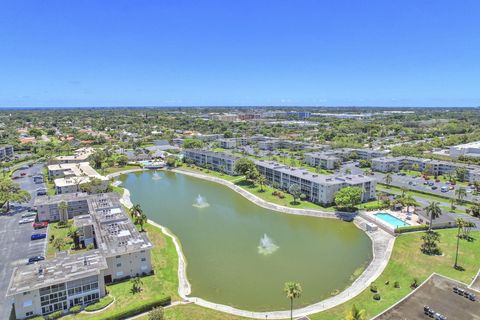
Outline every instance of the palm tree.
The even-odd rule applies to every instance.
[[[266,179],[264,175],[260,174],[259,175],[257,178],[257,182],[260,186],[261,191],[263,192],[264,190],[263,188],[266,182]]]
[[[390,186],[391,183],[393,179],[390,173],[388,173],[384,176],[384,180],[387,185]]]
[[[366,318],[366,314],[365,316],[366,311],[363,309],[358,309],[355,304],[352,307],[351,311],[348,313],[345,319],[346,320],[365,320]]]
[[[466,191],[465,187],[459,187],[455,192],[455,194],[458,200],[461,201],[465,198],[467,194]]]
[[[442,213],[441,209],[438,202],[430,202],[428,206],[425,207],[425,211],[430,220],[429,227],[429,231],[433,230],[432,229],[432,226],[433,220],[439,217]]]
[[[132,219],[136,217],[137,216],[141,215],[143,212],[141,208],[140,204],[135,204],[129,209],[129,213],[130,213]]]
[[[302,289],[300,284],[295,282],[286,282],[284,288],[284,294],[285,292],[287,298],[290,299],[291,305],[291,319],[293,319],[293,300],[300,297],[302,293]]]
[[[137,216],[135,222],[136,224],[140,225],[141,230],[143,233],[144,229],[143,226],[148,220],[148,218],[146,214],[142,212],[142,214]]]
[[[465,222],[462,218],[458,218],[456,219],[457,229],[458,227],[457,236],[456,251],[454,267],[456,270],[458,267],[458,255],[460,238],[460,234],[465,224]]]
[[[410,195],[405,195],[403,199],[403,205],[405,205],[407,209],[407,213],[409,213],[409,210],[410,206],[417,206],[418,204],[416,200]]]
[[[401,197],[405,197],[406,192],[408,191],[408,188],[405,186],[401,186]]]
[[[68,205],[66,201],[62,201],[58,204],[58,208],[60,216],[60,221],[68,221]]]

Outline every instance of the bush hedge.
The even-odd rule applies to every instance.
[[[69,309],[69,312],[75,314],[80,312],[81,311],[81,307],[78,305],[76,306],[74,306]]]
[[[381,299],[380,293],[379,295],[378,293],[373,295],[373,299],[377,301]]]
[[[112,296],[108,295],[102,298],[98,301],[85,307],[85,311],[90,312],[100,310],[106,307],[111,304],[114,300],[114,299]]]
[[[412,226],[408,226],[398,227],[395,229],[395,233],[404,233],[418,231],[423,231],[428,230],[428,226],[424,224],[421,225]]]
[[[108,316],[108,320],[119,320],[131,317],[150,310],[156,307],[163,307],[169,305],[171,302],[171,297],[169,296],[164,298],[163,298],[137,307],[133,309],[121,311],[117,313]]]
[[[62,317],[63,315],[63,311],[61,310],[54,312],[50,314],[46,317],[46,319],[51,320],[58,319]]]

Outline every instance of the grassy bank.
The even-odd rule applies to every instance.
[[[102,170],[101,169],[102,174],[106,175],[119,172],[135,169],[140,169],[141,167],[140,165],[136,165],[128,164],[129,165],[121,166],[114,166],[106,168]]]
[[[411,292],[410,285],[414,278],[423,281],[433,272],[441,274],[470,284],[480,266],[480,232],[474,232],[470,235],[477,239],[473,242],[461,241],[459,259],[460,264],[466,271],[458,271],[453,268],[456,240],[456,230],[440,230],[441,238],[440,247],[445,255],[441,256],[426,256],[419,249],[422,242],[421,237],[424,233],[405,234],[397,238],[391,258],[385,270],[375,282],[381,297],[380,301],[373,300],[373,294],[368,287],[361,294],[349,301],[332,309],[311,316],[311,320],[322,320],[343,319],[354,303],[359,308],[366,310],[367,318],[371,318],[389,307]],[[394,281],[400,282],[400,288],[394,288]],[[388,280],[389,284],[385,285]]]

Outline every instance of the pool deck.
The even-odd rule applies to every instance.
[[[363,273],[346,289],[337,295],[314,304],[301,308],[295,309],[293,312],[294,317],[301,317],[327,310],[337,306],[353,298],[369,287],[372,282],[378,278],[387,265],[393,249],[395,237],[381,229],[366,233],[370,238],[372,242],[372,260]],[[153,221],[149,220],[149,223],[159,228],[168,236],[172,238],[178,254],[178,259],[179,295],[186,301],[198,304],[198,305],[222,312],[240,316],[258,319],[265,319],[267,315],[269,319],[285,319],[290,317],[290,311],[286,310],[279,311],[257,312],[243,310],[220,304],[215,303],[196,297],[191,297],[187,296],[191,293],[191,286],[188,280],[186,272],[187,263],[181,248],[180,242],[170,230]],[[324,218],[332,218],[341,219],[342,213],[308,209],[302,209],[290,208],[270,203],[263,200],[230,182],[219,178],[195,173],[178,170],[171,170],[171,171],[222,184],[235,191],[254,203],[264,208],[283,213]],[[359,228],[365,231],[365,225],[368,221],[357,215],[354,220],[355,225]],[[126,188],[122,200],[126,206],[131,206],[130,194]],[[129,173],[124,171],[122,174]]]

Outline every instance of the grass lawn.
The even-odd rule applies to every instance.
[[[190,320],[194,319],[197,320],[245,320],[249,318],[246,318],[219,312],[193,304],[189,304],[187,305],[179,305],[171,308],[165,309],[164,313],[165,317],[165,320]],[[143,316],[138,318],[138,320],[148,320],[148,316]]]
[[[401,170],[401,172],[403,172],[407,174],[409,176],[414,176],[421,177],[422,175],[422,173],[418,171],[410,170]],[[447,175],[440,175],[436,178],[442,182],[445,183],[450,180],[447,177]],[[467,187],[469,183],[465,182],[461,182],[457,180],[459,179],[455,179],[456,185],[459,186]],[[430,179],[434,179],[434,177],[433,175],[429,175]],[[452,174],[453,177],[456,177],[454,176],[456,175]]]
[[[73,225],[73,220],[69,220],[69,224],[64,227],[59,227],[57,222],[49,223],[48,228],[48,236],[47,253],[46,258],[54,258],[57,250],[53,246],[53,242],[49,242],[52,235],[56,238],[54,239],[61,238],[65,240],[65,242],[60,251],[68,250],[72,247],[73,241],[67,234],[68,234],[71,225]],[[72,253],[81,252],[81,250],[72,250]]]
[[[122,167],[115,166],[106,168],[103,170],[101,170],[102,174],[106,175],[114,173],[128,170],[137,169],[141,168],[141,166],[128,164],[129,165],[121,166]]]
[[[106,319],[120,312],[137,308],[139,306],[171,295],[172,301],[180,299],[178,295],[178,280],[177,276],[178,264],[178,257],[172,240],[161,232],[161,230],[149,224],[145,224],[145,229],[151,242],[155,245],[152,250],[152,264],[155,271],[154,275],[142,277],[142,292],[135,294],[130,293],[131,285],[130,281],[123,282],[107,286],[109,293],[115,298],[115,302],[107,309],[103,312],[91,314],[82,313],[62,318],[63,319]]]
[[[243,179],[243,176],[233,176],[223,173],[218,172],[213,170],[209,170],[195,166],[190,166],[184,165],[175,169],[192,172],[209,175],[215,177],[223,179],[232,182],[239,181]]]
[[[456,229],[438,231],[441,235],[441,241],[439,245],[444,255],[440,256],[427,256],[420,252],[421,237],[423,233],[414,233],[402,235],[397,238],[391,258],[385,270],[375,282],[381,296],[380,302],[372,299],[373,294],[368,288],[355,298],[335,308],[310,316],[311,320],[321,320],[344,319],[345,315],[351,308],[354,303],[358,308],[366,310],[367,318],[371,318],[394,304],[411,291],[409,286],[415,276],[420,281],[424,281],[433,272],[459,280],[466,283],[470,283],[480,267],[480,232],[472,232],[471,236],[475,238],[474,242],[461,241],[460,246],[459,263],[466,271],[458,271],[453,268],[456,242]],[[400,285],[398,289],[393,287],[394,281],[399,281]],[[388,285],[384,284],[389,281]]]

